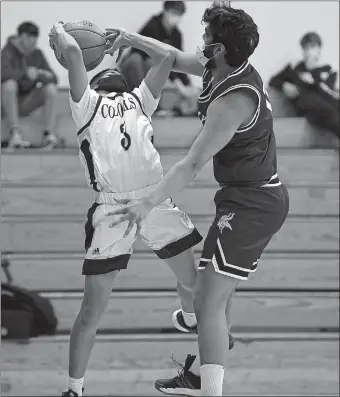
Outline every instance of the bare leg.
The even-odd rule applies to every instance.
[[[177,289],[179,297],[180,298],[183,311],[190,313],[194,313],[193,301],[193,297],[195,285],[197,277],[197,267],[196,269],[194,254],[192,249],[190,249],[176,256],[171,258],[165,259],[165,261],[168,265],[176,277],[177,281]]]
[[[229,331],[230,332],[233,321],[233,314],[232,310],[233,306],[233,293],[232,293],[229,298],[226,305],[225,312],[227,322]]]
[[[19,127],[18,100],[17,96],[18,94],[18,85],[16,81],[12,80],[9,80],[1,85],[1,100],[3,109],[4,109],[6,120],[10,129],[12,129],[15,127]]]
[[[55,127],[56,117],[56,113],[57,109],[56,104],[58,91],[56,85],[52,83],[43,86],[44,102],[43,108],[44,126],[44,130],[53,133]]]
[[[198,323],[198,338],[201,366],[202,395],[221,396],[222,392],[224,368],[226,364],[229,342],[229,329],[227,317],[231,315],[230,308],[226,311],[227,303],[238,283],[238,280],[215,272],[211,262],[204,270],[198,272],[197,286],[194,305]]]
[[[90,355],[95,341],[95,337],[99,321],[107,305],[111,293],[113,281],[118,272],[116,271],[101,275],[86,276],[85,283],[84,297],[82,303],[80,311],[77,317],[71,332],[69,356],[69,377],[77,379],[83,377],[85,372]]]

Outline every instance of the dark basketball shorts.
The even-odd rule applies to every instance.
[[[216,216],[206,238],[198,269],[202,271],[211,261],[216,272],[242,280],[247,280],[249,274],[255,272],[261,255],[274,235],[280,230],[287,217],[289,209],[289,198],[286,186],[282,185],[271,187],[229,187],[218,191],[215,196]]]

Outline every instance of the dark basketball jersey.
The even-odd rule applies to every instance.
[[[204,126],[208,108],[210,104],[219,98],[235,90],[242,89],[251,90],[257,96],[258,106],[252,119],[249,123],[238,130],[228,144],[213,157],[214,177],[221,186],[253,186],[265,184],[266,182],[279,183],[277,176],[276,145],[273,129],[273,119],[271,106],[261,78],[253,66],[246,62],[215,85],[211,71],[206,69],[203,75],[203,91],[199,98],[198,115]]]

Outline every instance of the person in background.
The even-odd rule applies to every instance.
[[[315,32],[311,32],[306,34],[302,37],[300,42],[302,49],[303,59],[296,65],[289,64],[281,71],[271,79],[269,85],[282,91],[285,96],[291,101],[299,116],[304,116],[312,124],[328,129],[339,138],[339,91],[337,74],[330,65],[321,62],[321,57],[322,41],[319,35]]]
[[[44,120],[41,146],[47,149],[51,149],[55,147],[63,146],[63,141],[57,138],[53,131],[55,125],[56,113],[57,81],[57,77],[48,64],[41,50],[36,48],[37,42],[39,35],[39,28],[33,22],[22,22],[17,29],[17,36],[11,36],[5,46],[1,51],[1,96],[2,110],[10,129],[9,142],[2,142],[2,146],[6,146],[9,148],[20,148],[31,147],[31,144],[23,139],[23,135],[19,123],[19,116],[26,116],[30,114],[39,107],[43,106],[43,112]]]
[[[156,39],[162,42],[170,45],[182,51],[182,35],[178,27],[182,17],[186,11],[184,1],[165,1],[163,5],[163,11],[159,14],[152,17],[144,26],[139,33],[144,36]],[[170,76],[165,88],[173,89],[178,97],[178,105],[174,109],[175,114],[180,115],[192,115],[197,113],[197,102],[199,93],[197,88],[191,82],[187,74],[174,72],[171,72]],[[152,64],[152,59],[146,54],[138,49],[132,48],[130,53],[120,62],[119,66],[129,85],[132,89],[138,87]],[[158,111],[159,116],[164,112]]]

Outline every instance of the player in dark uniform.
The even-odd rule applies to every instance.
[[[118,219],[113,219],[113,225],[128,220],[127,235],[136,223],[138,232],[142,221],[153,207],[183,188],[191,182],[209,160],[213,158],[214,175],[221,188],[215,195],[216,216],[207,235],[199,265],[195,302],[195,311],[198,323],[198,337],[200,360],[189,354],[182,371],[172,379],[156,380],[156,389],[168,394],[221,396],[231,321],[231,305],[232,295],[239,281],[247,279],[250,273],[255,272],[261,255],[275,233],[279,231],[287,216],[289,207],[288,192],[277,176],[276,148],[271,107],[260,76],[248,60],[258,44],[259,36],[256,24],[244,11],[232,8],[219,2],[214,4],[205,11],[203,18],[206,26],[202,44],[198,46],[196,58],[181,52],[176,53],[175,69],[203,76],[203,91],[199,99],[199,114],[203,128],[184,159],[171,169],[150,196],[143,200],[131,202],[124,208],[115,212],[111,215],[124,214]],[[129,43],[128,38],[119,37],[114,49]],[[176,316],[181,318],[178,310]]]

